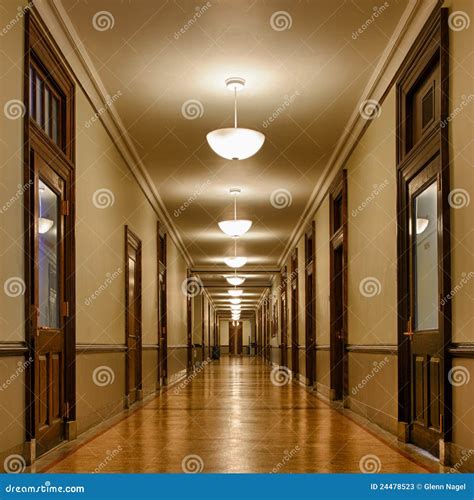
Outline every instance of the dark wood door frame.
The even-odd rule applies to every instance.
[[[187,271],[187,279],[188,285],[186,288],[186,306],[187,314],[186,312],[187,335],[187,370],[188,374],[192,369],[193,363],[193,353],[192,332],[193,328],[192,319],[192,303],[194,294],[190,292],[190,288],[189,281],[191,278],[191,273],[189,269]]]
[[[315,264],[315,222],[312,220],[311,228],[305,234],[305,317],[306,335],[305,339],[306,347],[306,377],[309,385],[312,386],[316,380],[316,320],[315,308],[316,304],[315,297],[315,273],[316,269]]]
[[[291,367],[293,374],[293,376],[298,377],[299,371],[299,323],[298,319],[299,295],[298,257],[298,250],[296,247],[291,254],[291,280],[290,285],[291,307],[291,348],[292,362]]]
[[[64,184],[59,217],[63,226],[62,242],[64,259],[61,278],[62,294],[60,306],[60,320],[64,334],[63,349],[64,362],[61,375],[62,403],[59,412],[63,427],[61,432],[63,439],[74,439],[76,435],[76,386],[75,367],[76,353],[75,312],[76,308],[75,291],[75,134],[75,91],[74,80],[69,70],[64,64],[58,47],[50,43],[44,27],[37,16],[33,16],[28,8],[25,15],[24,92],[25,113],[23,122],[24,142],[24,226],[25,300],[25,336],[27,347],[27,357],[34,362],[26,364],[25,381],[27,463],[33,462],[37,455],[48,449],[48,445],[42,447],[34,445],[39,433],[37,424],[38,396],[35,392],[38,382],[37,330],[39,309],[38,282],[38,267],[35,250],[38,246],[38,198],[39,162],[35,160],[41,157],[55,175],[59,176]],[[31,110],[36,104],[34,96],[30,102],[30,68],[33,64],[42,68],[44,76],[62,97],[58,137],[56,143],[47,133],[47,127],[33,118]]]
[[[168,372],[167,361],[167,269],[166,265],[167,261],[167,254],[166,250],[167,240],[167,235],[161,231],[159,222],[157,222],[157,292],[158,296],[157,309],[157,330],[158,353],[157,368],[157,387],[167,386],[167,376]]]
[[[347,340],[348,261],[347,208],[347,175],[346,170],[342,170],[333,183],[329,191],[330,213],[330,367],[330,377],[331,399],[336,400],[344,400],[348,390],[348,372],[346,346]],[[341,297],[343,303],[340,305]]]
[[[288,315],[287,302],[288,284],[288,280],[287,267],[285,266],[281,273],[281,281],[280,304],[281,331],[280,358],[280,362],[281,366],[287,367],[288,363],[287,357],[288,343]]]
[[[398,345],[398,405],[399,439],[412,442],[414,429],[412,399],[413,395],[412,350],[412,321],[413,299],[410,292],[412,279],[410,272],[410,217],[411,205],[409,189],[410,182],[427,168],[437,168],[434,179],[438,187],[438,280],[439,289],[438,330],[443,347],[437,352],[441,365],[439,381],[441,398],[439,423],[435,423],[433,428],[437,429],[440,439],[439,446],[431,447],[433,454],[442,453],[441,446],[452,439],[452,389],[448,381],[448,375],[451,365],[449,346],[451,342],[451,300],[442,300],[450,296],[451,284],[450,251],[450,228],[448,195],[450,190],[448,130],[449,126],[449,50],[448,9],[439,9],[432,15],[403,64],[397,84],[397,245]],[[420,123],[415,122],[416,114],[411,96],[418,90],[418,83],[430,68],[437,66],[439,73],[428,90],[433,89],[432,104],[432,120]],[[424,447],[423,436],[417,436],[417,443]]]
[[[142,380],[142,286],[142,245],[141,241],[135,233],[130,229],[128,225],[125,225],[125,336],[127,348],[126,359],[126,407],[129,407],[134,401],[143,399]],[[135,304],[130,304],[130,258],[135,259],[136,272],[134,279],[134,295]],[[132,366],[134,370],[135,387],[131,387],[130,383]],[[135,332],[130,332],[130,316],[134,321]],[[130,338],[133,344],[133,346],[130,345]]]

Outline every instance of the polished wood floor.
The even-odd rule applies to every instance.
[[[384,472],[427,472],[426,468],[414,459],[378,437],[320,400],[297,383],[279,386],[273,384],[270,375],[272,370],[259,359],[245,357],[225,358],[208,365],[185,387],[175,387],[160,395],[111,427],[83,443],[69,444],[67,448],[41,460],[35,470],[42,472],[179,472],[188,471],[245,473],[256,472],[359,472],[363,469]]]

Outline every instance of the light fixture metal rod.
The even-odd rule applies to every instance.
[[[234,128],[237,128],[237,89],[238,88],[234,87]]]

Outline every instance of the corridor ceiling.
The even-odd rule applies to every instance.
[[[223,258],[234,254],[234,242],[217,228],[217,221],[232,218],[232,198],[227,191],[233,186],[243,189],[238,201],[238,217],[253,219],[253,227],[238,243],[238,254],[248,256],[248,269],[275,268],[317,182],[363,93],[364,89],[408,4],[408,0],[375,1],[371,0],[217,0],[203,1],[115,0],[60,0],[110,96],[119,95],[113,105],[130,136],[197,268],[223,267]],[[244,77],[248,83],[238,97],[239,126],[258,129],[266,135],[265,146],[254,156],[244,161],[228,161],[216,155],[206,143],[206,134],[213,129],[232,126],[233,96],[224,86],[224,79],[233,76]],[[267,284],[269,276],[257,275],[246,283]],[[222,283],[222,277],[208,276],[205,282]],[[222,289],[210,288],[217,301]]]

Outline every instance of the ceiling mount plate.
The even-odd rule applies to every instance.
[[[246,83],[245,79],[238,77],[237,77],[226,78],[225,83],[226,87],[230,90],[234,91],[234,90],[238,91],[243,89]]]

